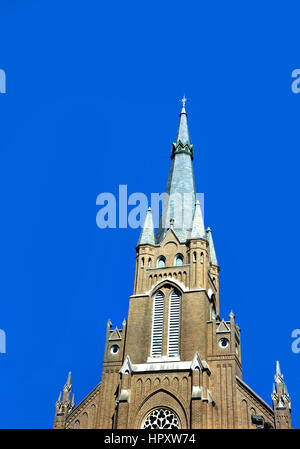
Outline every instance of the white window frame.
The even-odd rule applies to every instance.
[[[169,310],[168,333],[168,356],[171,357],[180,355],[180,336],[181,314],[181,303],[182,295],[178,289],[173,289],[170,295],[169,300]]]
[[[151,357],[162,357],[163,349],[163,340],[164,320],[165,300],[165,296],[160,289],[153,297],[153,306],[152,327],[151,350]]]

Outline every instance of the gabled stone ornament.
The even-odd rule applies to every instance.
[[[224,318],[219,325],[216,331],[216,333],[226,333],[230,332],[230,328],[229,327],[224,320]]]
[[[154,226],[152,212],[151,208],[149,207],[147,212],[141,233],[139,239],[137,246],[144,244],[156,245],[155,244],[155,239]]]
[[[111,336],[109,337],[109,341],[111,341],[116,340],[114,341],[120,340],[122,339],[121,335],[119,331],[118,327],[116,327],[113,332]]]
[[[285,405],[284,404],[281,399],[280,397],[277,407],[277,409],[286,409]]]
[[[164,244],[168,241],[172,241],[175,239],[178,244],[180,244],[180,240],[178,235],[177,234],[175,229],[174,228],[175,219],[170,219],[170,225],[162,240],[161,239],[160,244]]]
[[[122,374],[131,374],[133,370],[132,367],[131,361],[129,356],[127,355],[120,371],[118,371]]]
[[[201,372],[204,368],[204,367],[199,354],[198,351],[196,352],[191,364],[191,370],[199,369]]]

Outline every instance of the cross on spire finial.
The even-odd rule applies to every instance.
[[[185,113],[186,112],[185,110],[185,106],[187,99],[185,96],[185,94],[181,100],[180,100],[182,103],[182,109],[181,113]]]

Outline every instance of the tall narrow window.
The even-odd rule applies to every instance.
[[[154,297],[153,312],[153,321],[152,334],[151,357],[162,357],[163,334],[164,312],[164,296],[162,292],[158,291]]]
[[[180,324],[181,302],[181,296],[180,292],[175,288],[170,295],[169,312],[169,322],[168,345],[168,356],[174,356],[179,355],[180,337]]]

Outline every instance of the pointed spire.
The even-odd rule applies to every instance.
[[[276,373],[274,378],[277,385],[279,383],[284,384],[284,380],[283,376],[281,372],[279,361],[277,359],[276,366]]]
[[[66,384],[69,388],[71,385],[71,371],[70,373],[69,371],[67,380]]]
[[[197,199],[197,201],[195,207],[195,209],[190,237],[190,239],[197,239],[201,238],[202,239],[206,239],[206,234],[203,219],[200,203]]]
[[[279,361],[277,361],[276,364],[276,373],[274,378],[275,380],[275,386],[273,383],[273,389],[272,398],[277,408],[282,408],[286,406],[284,405],[288,405],[289,410],[291,407],[291,399],[288,393],[286,385],[284,379],[284,377],[281,371]]]
[[[208,226],[207,231],[207,237],[209,244],[209,249],[210,261],[212,265],[218,266],[218,263],[214,246],[211,229]]]
[[[69,403],[70,399],[70,395],[72,391],[71,378],[71,372],[68,373],[67,381],[63,389],[63,402],[65,403]]]
[[[193,169],[193,147],[190,143],[187,121],[187,115],[185,109],[185,96],[182,101],[183,105],[180,115],[180,119],[179,124],[176,141],[173,145],[171,158],[172,160],[167,183],[166,192],[163,202],[162,212],[157,235],[157,243],[160,243],[166,235],[169,229],[170,219],[174,219],[174,231],[180,242],[185,242],[187,239],[191,230],[192,221],[194,214],[196,198],[196,193]]]
[[[281,372],[280,367],[279,361],[277,359],[276,366],[276,374],[282,376]]]
[[[180,120],[177,135],[176,141],[177,145],[180,141],[183,145],[190,144],[189,134],[187,120],[187,116],[185,108],[185,104],[187,100],[184,95],[182,101],[182,109],[180,115]]]
[[[147,212],[146,215],[143,227],[139,238],[138,245],[144,244],[148,244],[155,245],[155,241],[154,226],[153,222],[152,211],[150,207],[149,207]]]

